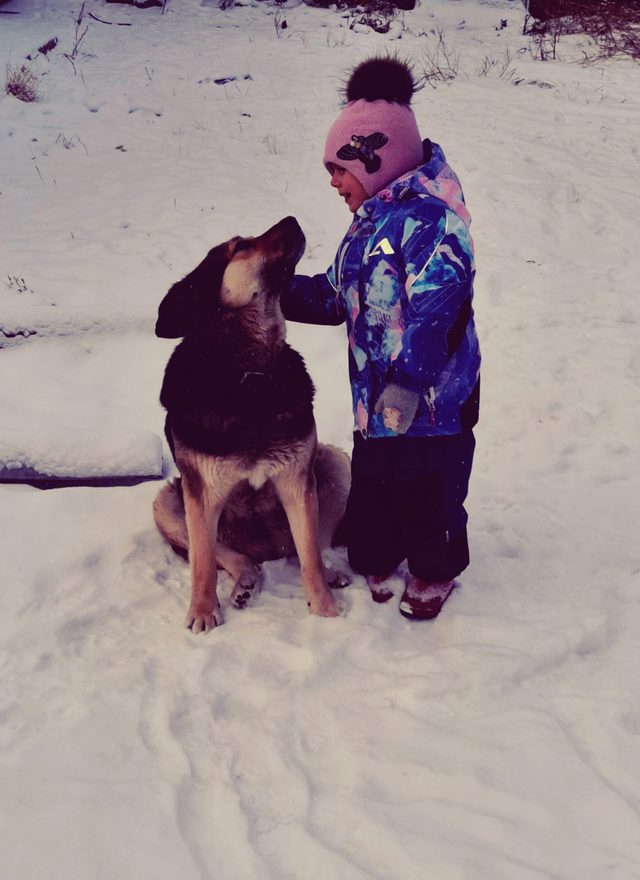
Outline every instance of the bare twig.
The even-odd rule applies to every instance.
[[[86,0],[83,0],[77,16],[74,20],[75,22],[75,34],[74,45],[71,52],[67,57],[74,60],[78,57],[79,48],[88,30],[88,25],[85,25],[83,30],[82,28],[83,20],[86,4]]]
[[[164,8],[163,0],[106,0],[107,3],[113,4],[117,3],[125,5],[129,5],[143,9],[153,7],[160,7]]]
[[[93,19],[99,22],[107,25],[124,26],[131,26],[131,22],[117,22],[107,21],[97,16],[91,12],[87,14]]]

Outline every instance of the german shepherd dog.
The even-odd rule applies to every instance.
[[[344,514],[350,481],[348,455],[333,447],[318,445],[312,405],[314,389],[301,356],[285,342],[285,323],[280,307],[279,295],[290,283],[306,242],[296,219],[287,217],[257,238],[235,238],[211,250],[200,265],[170,289],[160,305],[156,329],[158,337],[182,339],[166,366],[160,401],[167,411],[165,432],[181,478],[164,486],[154,502],[154,516],[158,529],[177,552],[187,552],[191,567],[192,593],[185,625],[197,634],[224,623],[217,593],[217,567],[225,568],[235,581],[230,601],[239,609],[250,603],[260,591],[262,561],[292,555],[297,551],[308,606],[311,613],[331,618],[340,612],[328,585],[320,548],[330,546]]]

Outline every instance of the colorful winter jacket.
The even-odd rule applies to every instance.
[[[338,324],[346,320],[349,344],[349,367],[356,429],[370,437],[395,436],[374,410],[376,401],[389,382],[420,392],[420,405],[406,436],[431,436],[456,434],[476,423],[478,415],[480,354],[473,316],[474,249],[469,232],[470,219],[458,178],[446,162],[440,146],[425,141],[425,165],[395,181],[360,207],[326,275],[295,276],[290,290],[281,299],[284,317],[305,323]]]

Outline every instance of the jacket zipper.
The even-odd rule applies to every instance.
[[[427,392],[426,397],[426,402],[428,407],[430,418],[430,425],[434,428],[436,424],[435,411],[435,405],[436,395],[434,386],[430,386]]]
[[[346,254],[350,246],[360,233],[363,225],[355,220],[347,235],[347,239],[339,255],[337,262],[336,282],[337,282],[339,289],[342,289],[342,270]]]
[[[340,253],[338,261],[336,277],[337,285],[339,290],[342,290],[342,270],[345,257],[348,249],[351,243],[351,238],[345,244]]]

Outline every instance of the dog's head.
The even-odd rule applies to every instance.
[[[231,316],[250,311],[253,322],[269,319],[282,292],[290,283],[297,263],[304,251],[305,239],[301,229],[294,217],[287,217],[258,237],[252,238],[237,237],[212,249],[201,263],[181,281],[173,285],[160,304],[155,335],[165,338],[185,337],[195,331],[204,330],[227,315]]]

